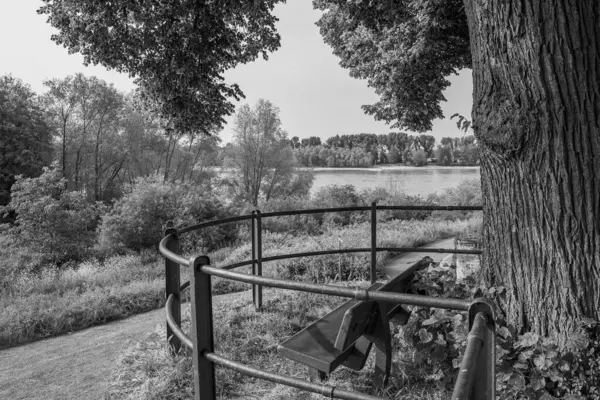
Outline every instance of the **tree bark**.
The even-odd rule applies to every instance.
[[[488,285],[507,287],[501,306],[509,325],[557,338],[563,346],[579,317],[600,318],[600,23],[600,2],[584,0],[465,0],[471,40],[474,86],[473,128],[480,145],[481,174],[484,203],[484,262]]]

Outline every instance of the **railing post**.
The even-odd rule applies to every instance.
[[[192,308],[192,328],[191,332],[195,339],[193,350],[193,370],[195,394],[195,400],[216,400],[215,377],[214,363],[204,357],[204,353],[210,353],[214,352],[213,331],[212,302],[211,283],[211,276],[202,271],[202,266],[211,264],[208,256],[198,256],[190,259],[189,263],[190,275],[191,304]]]
[[[252,275],[262,276],[262,233],[261,214],[260,210],[253,211],[252,228],[252,256],[254,261],[252,265]],[[262,286],[256,284],[252,286],[253,300],[256,310],[261,312],[262,308]]]
[[[372,201],[371,208],[371,260],[370,277],[371,283],[375,283],[377,277],[376,273],[377,255],[377,248],[376,250],[377,242],[377,234],[376,236],[377,228],[377,207],[376,209],[377,203]]]
[[[479,298],[474,300],[470,307],[468,312],[469,318],[469,330],[471,330],[477,314],[483,312],[486,316],[486,323],[484,333],[484,343],[476,363],[476,373],[470,399],[477,400],[495,400],[495,366],[496,356],[495,352],[496,348],[495,315],[493,302],[483,298]]]
[[[172,293],[173,295],[172,308],[170,311],[176,323],[180,326],[181,322],[180,275],[180,265],[177,263],[172,261],[165,257],[165,280],[166,288],[165,295],[167,300]],[[178,353],[181,347],[181,341],[173,332],[169,325],[167,324],[166,334],[167,340],[167,344],[173,353]],[[173,228],[170,228],[165,230],[165,236],[172,235],[172,239],[167,244],[167,249],[177,254],[179,251],[179,238],[177,230]]]

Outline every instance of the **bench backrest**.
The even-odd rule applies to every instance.
[[[348,309],[345,313],[335,343],[335,348],[342,351],[353,345],[358,339],[366,333],[370,333],[374,328],[381,313],[386,313],[386,319],[400,309],[401,305],[392,306],[379,302],[369,300],[359,302]],[[425,258],[414,264],[398,275],[384,284],[378,283],[372,284],[369,290],[385,291],[399,293],[406,292],[415,272],[428,266],[433,260],[426,256]]]

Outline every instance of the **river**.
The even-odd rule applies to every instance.
[[[435,192],[440,192],[445,189],[455,187],[464,179],[480,179],[480,167],[450,167],[432,166],[420,167],[400,166],[398,167],[364,168],[314,168],[315,179],[311,192],[313,193],[320,188],[329,185],[335,184],[339,185],[352,184],[359,190],[370,188],[382,187],[403,192],[410,195],[419,195],[423,197]]]

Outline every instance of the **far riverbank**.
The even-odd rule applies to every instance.
[[[323,187],[334,184],[341,185],[351,184],[355,186],[357,190],[372,189],[382,186],[392,192],[396,191],[415,196],[420,196],[424,198],[431,194],[455,187],[463,180],[480,179],[480,166],[462,167],[432,166],[423,167],[405,166],[385,166],[370,168],[306,168],[314,173],[315,178],[311,192],[314,193]]]
[[[426,170],[454,170],[458,169],[471,170],[479,170],[481,166],[441,166],[432,164],[432,165],[421,166],[419,167],[411,165],[380,165],[366,168],[362,167],[297,167],[298,170],[318,172],[335,171],[366,171],[370,172],[391,171],[401,171]]]

